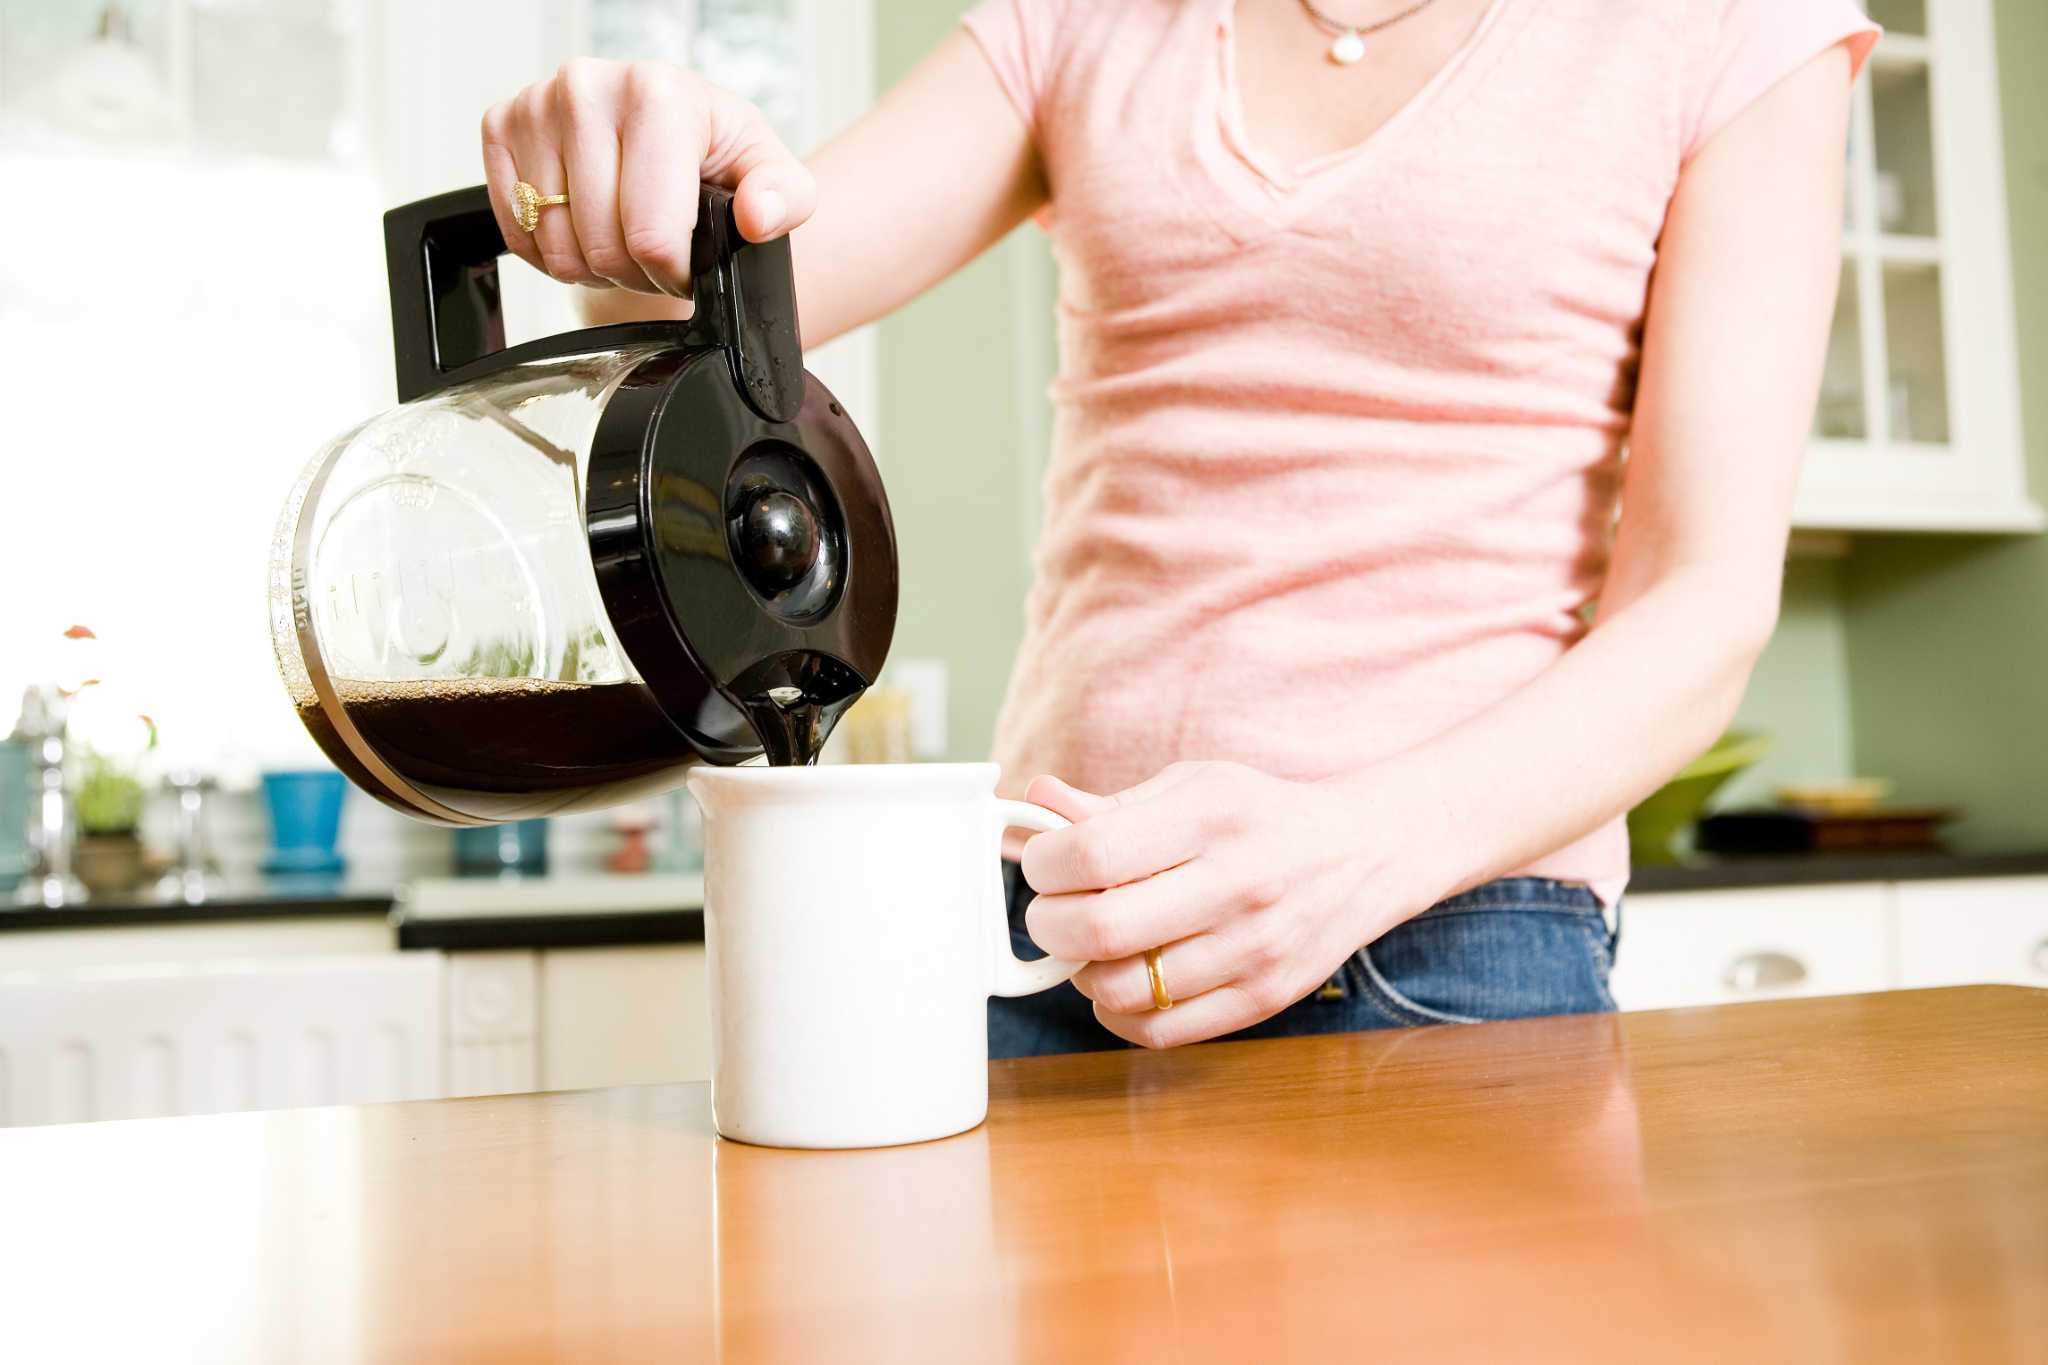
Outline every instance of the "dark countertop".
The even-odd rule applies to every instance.
[[[702,909],[682,908],[673,910],[571,912],[492,917],[454,917],[410,918],[401,911],[394,918],[400,949],[434,949],[456,951],[579,948],[703,942],[704,934]]]
[[[0,930],[60,929],[179,924],[282,918],[369,916],[388,916],[395,898],[388,887],[322,879],[277,878],[229,884],[221,893],[199,904],[155,900],[144,891],[114,898],[98,898],[59,908],[13,905],[6,894],[0,894]]]
[[[621,910],[552,910],[539,913],[409,916],[391,888],[368,884],[268,879],[232,885],[222,894],[199,905],[155,901],[138,896],[51,909],[0,904],[0,931],[369,916],[391,918],[398,948],[447,950],[536,949],[702,942],[704,935],[702,910],[695,906]],[[1989,853],[1834,853],[1742,858],[1695,857],[1677,865],[1637,865],[1630,878],[1631,895],[1789,886],[1989,877],[2048,876],[2048,850]]]
[[[262,879],[234,884],[200,904],[157,901],[143,893],[55,908],[13,906],[0,899],[0,930],[68,929],[363,917],[389,919],[399,948],[449,950],[534,949],[702,942],[703,914],[696,905],[622,910],[602,909],[422,916],[408,914],[396,892],[387,886],[326,880]]]
[[[1843,852],[1744,857],[1696,855],[1677,865],[1638,864],[1630,876],[1629,893],[1641,894],[1806,885],[2048,875],[2048,850],[1984,853],[1933,852]]]

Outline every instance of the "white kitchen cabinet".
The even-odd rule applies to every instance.
[[[710,1076],[710,1020],[705,951],[700,944],[550,950],[540,955],[538,983],[540,1020],[539,1087],[548,1090],[705,1080]]]
[[[482,1094],[705,1079],[709,1074],[709,1011],[703,945],[663,943],[610,947],[447,952],[451,1094]],[[703,880],[695,874],[571,875],[512,881],[449,877],[416,879],[400,891],[403,914],[414,925],[466,920],[669,911],[702,904]]]
[[[1895,976],[1888,887],[1878,884],[1650,894],[1628,897],[1622,906],[1621,937],[1611,985],[1618,1004],[1626,1010],[1732,1003],[1761,999],[1874,991],[1889,988]]]
[[[1902,987],[1921,987],[1998,982],[2048,988],[2048,878],[2007,878],[1976,880],[1902,883],[1895,888]]]
[[[526,950],[500,950],[429,955],[443,962],[444,996],[446,1004],[446,1095],[465,1096],[529,1092],[542,1088],[538,1082],[539,1023],[536,952]]]
[[[392,951],[392,930],[385,914],[316,916],[40,930],[8,933],[0,939],[0,971],[47,971],[60,969],[271,958],[377,954]]]
[[[473,1095],[705,1080],[710,1075],[710,1020],[704,947],[696,943],[628,947],[448,952],[445,957],[448,1094]]]
[[[710,1072],[710,1017],[705,953],[701,944],[447,952],[397,949],[387,919],[366,916],[19,933],[0,939],[0,1126],[311,1104],[466,1096],[708,1079]],[[611,895],[652,895],[674,904],[651,879],[635,879]],[[509,907],[547,891],[547,886],[497,886]],[[425,900],[454,895],[429,881]]]
[[[1992,0],[1868,0],[1868,9],[1888,29],[1856,91],[1851,133],[1842,282],[1811,447],[1795,508],[1795,524],[1807,529],[2011,532],[2041,530],[2044,515],[2026,489]]]
[[[0,1127],[440,1097],[443,1092],[442,975],[438,956],[387,951],[369,954],[283,953],[232,959],[61,966],[0,971]]]

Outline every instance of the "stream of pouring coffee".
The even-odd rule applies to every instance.
[[[827,704],[809,700],[799,687],[783,686],[771,688],[757,697],[741,698],[741,705],[761,741],[770,766],[814,766],[837,717],[858,695]]]

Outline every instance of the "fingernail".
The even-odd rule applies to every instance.
[[[780,230],[787,214],[787,204],[782,194],[774,190],[766,190],[756,195],[757,215],[762,233],[771,234]]]

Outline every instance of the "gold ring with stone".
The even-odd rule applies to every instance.
[[[1155,1009],[1163,1011],[1172,1008],[1174,1002],[1167,989],[1164,978],[1159,947],[1144,951],[1143,955],[1148,972],[1150,987]]]
[[[515,183],[512,189],[512,207],[514,219],[523,230],[532,233],[536,230],[540,208],[556,205],[567,205],[568,194],[541,195],[531,184],[522,180]]]

